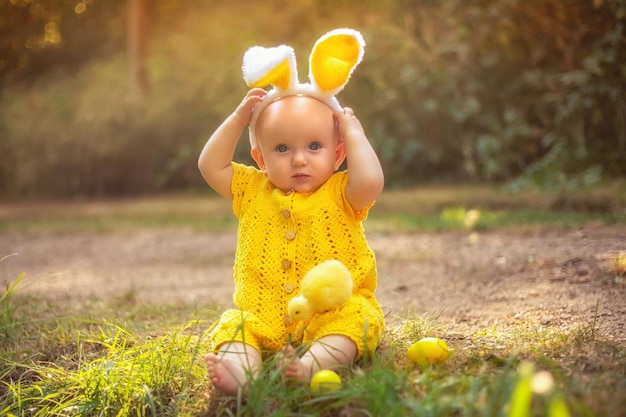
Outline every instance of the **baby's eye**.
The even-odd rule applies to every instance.
[[[286,145],[278,145],[276,148],[277,151],[282,153],[283,152],[287,152],[288,148]]]
[[[318,143],[314,142],[309,145],[309,149],[312,150],[317,150],[321,149],[321,145]]]

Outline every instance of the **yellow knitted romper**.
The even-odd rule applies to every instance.
[[[265,174],[253,167],[232,163],[234,173],[232,182],[233,210],[239,220],[238,239],[234,269],[235,290],[233,300],[238,309],[227,310],[223,313],[211,335],[214,349],[229,341],[243,342],[262,352],[277,352],[287,344],[310,343],[326,335],[346,335],[357,345],[359,357],[367,350],[373,351],[379,342],[384,326],[383,314],[374,294],[377,284],[376,262],[374,254],[367,244],[362,224],[370,208],[354,211],[346,199],[345,190],[348,178],[346,171],[336,173],[321,187],[312,193],[284,192],[274,187]],[[299,283],[304,274],[315,265],[329,259],[338,259],[350,269],[354,283],[354,291],[349,301],[336,310],[314,315],[304,322],[292,323],[287,313],[287,305],[290,299],[299,293]]]

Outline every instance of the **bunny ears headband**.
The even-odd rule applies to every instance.
[[[313,48],[309,57],[309,83],[299,83],[298,78],[295,53],[292,47],[285,45],[269,48],[255,46],[248,49],[244,54],[242,69],[244,80],[249,87],[265,87],[271,84],[273,87],[262,101],[256,107],[252,116],[249,129],[251,146],[256,146],[255,125],[259,115],[267,105],[282,97],[296,95],[310,96],[327,104],[334,111],[342,109],[335,97],[347,83],[354,69],[361,61],[364,53],[365,41],[358,31],[351,29],[336,29],[329,32],[318,39]]]

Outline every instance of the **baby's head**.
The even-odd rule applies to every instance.
[[[306,84],[302,84],[290,91],[283,91],[275,89],[269,91],[262,101],[257,104],[252,114],[249,126],[249,139],[251,148],[258,147],[258,128],[259,120],[262,115],[266,115],[266,109],[270,107],[280,108],[285,107],[283,99],[295,103],[299,103],[300,108],[308,102],[309,110],[325,113],[330,113],[331,117],[333,112],[342,110],[342,107],[334,96],[324,96]],[[290,100],[298,97],[309,100]]]
[[[345,28],[330,31],[317,40],[309,57],[309,83],[298,82],[297,68],[294,49],[286,45],[270,48],[256,46],[248,49],[244,55],[242,70],[247,86],[263,88],[268,85],[274,86],[256,107],[252,115],[249,131],[252,154],[260,169],[264,170],[273,184],[284,191],[312,192],[321,186],[341,164],[345,158],[345,148],[340,139],[333,113],[342,109],[334,95],[341,91],[348,81],[353,71],[363,57],[365,42],[359,32],[352,29]]]
[[[251,128],[255,133],[255,140],[251,153],[259,168],[265,172],[272,183],[282,191],[312,192],[318,189],[339,167],[345,158],[345,147],[340,138],[338,127],[331,108],[325,103],[313,97],[304,95],[292,95],[279,98],[265,106],[257,116]]]

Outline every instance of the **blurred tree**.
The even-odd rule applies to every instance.
[[[148,0],[128,0],[129,4],[128,29],[128,51],[130,66],[130,72],[131,86],[134,92],[142,97],[148,96],[149,90],[149,85],[147,63],[147,49],[149,14],[149,5]]]
[[[0,0],[0,84],[23,82],[31,83],[40,77],[56,71],[74,71],[92,59],[124,49],[125,0]]]

